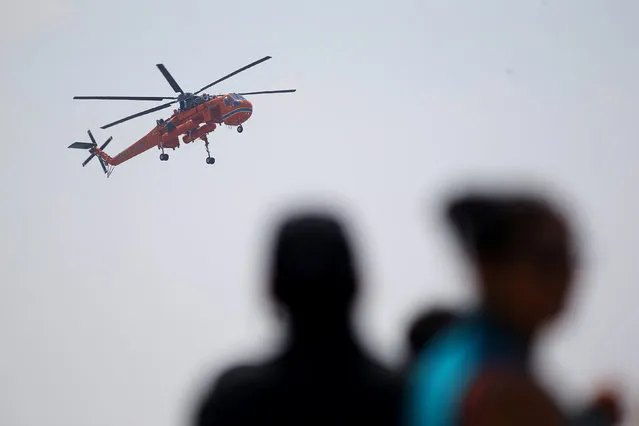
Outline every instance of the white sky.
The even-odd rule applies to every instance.
[[[389,362],[397,359],[406,321],[420,304],[466,294],[455,258],[436,220],[441,193],[465,179],[511,178],[511,171],[552,182],[568,195],[580,218],[590,261],[574,311],[542,355],[565,392],[586,392],[609,373],[619,376],[633,392],[639,392],[636,290],[639,204],[635,195],[639,93],[637,52],[639,4],[631,0],[427,1],[306,2],[287,0],[233,2],[223,8],[214,2],[127,1],[87,2],[63,0],[4,2],[0,25],[3,154],[0,158],[2,254],[0,329],[0,423],[15,426],[182,425],[205,373],[213,373],[240,355],[267,347],[275,329],[267,306],[262,306],[260,271],[269,223],[291,202],[320,197],[339,204],[353,217],[365,249],[368,283],[363,316],[367,342]],[[143,102],[73,102],[73,95],[173,95],[155,64],[163,62],[182,86],[194,90],[266,54],[274,58],[219,85],[218,92],[297,88],[296,94],[253,97],[254,113],[241,135],[222,127],[211,136],[216,165],[206,165],[203,144],[185,145],[161,163],[155,149],[118,167],[108,180],[95,161],[82,169],[85,153],[65,148],[75,140],[84,141],[89,127],[100,141],[115,137],[107,151],[115,154],[145,134],[168,109],[101,132],[99,126],[156,104]]]

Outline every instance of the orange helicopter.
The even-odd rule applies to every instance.
[[[215,160],[210,153],[207,135],[215,130],[218,125],[224,124],[236,128],[239,134],[243,131],[242,124],[251,117],[253,110],[252,104],[243,96],[262,94],[286,93],[295,92],[296,89],[277,90],[211,95],[201,92],[245,70],[272,58],[266,56],[221,78],[193,93],[184,92],[162,63],[156,65],[178,96],[170,97],[93,96],[76,96],[72,99],[87,100],[131,100],[158,101],[172,99],[172,101],[129,116],[101,127],[103,130],[121,123],[168,107],[179,102],[179,109],[175,109],[172,116],[166,120],[162,119],[156,120],[156,126],[146,135],[132,145],[113,157],[105,153],[104,148],[111,142],[112,136],[99,148],[90,130],[88,132],[91,142],[75,142],[67,148],[90,150],[91,155],[82,163],[83,167],[96,156],[108,178],[114,167],[154,147],[161,149],[160,160],[167,161],[169,157],[163,150],[179,148],[180,144],[179,136],[182,136],[182,142],[187,144],[199,139],[204,141],[207,153],[206,164],[214,164]]]

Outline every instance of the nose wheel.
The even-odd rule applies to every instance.
[[[206,159],[206,163],[211,165],[215,163],[215,158],[213,157],[207,157]]]
[[[243,129],[242,125],[239,125],[237,128],[237,132],[240,133],[244,132],[243,131]]]

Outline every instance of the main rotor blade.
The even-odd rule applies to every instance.
[[[158,64],[155,66],[157,66],[168,82],[176,93],[180,93],[183,94],[184,92],[169,72],[163,64]]]
[[[239,95],[249,95],[266,94],[287,93],[297,92],[296,91],[296,89],[287,89],[283,90],[278,90],[266,91],[248,92],[236,93]]]
[[[176,99],[176,97],[144,97],[122,96],[74,96],[73,99],[80,100],[130,100],[153,101],[158,101],[170,99]]]
[[[97,146],[97,143],[94,138],[90,130],[87,131],[90,138],[94,146]]]
[[[171,101],[173,102],[166,103],[150,109],[137,113],[116,121],[101,127],[101,129],[106,129],[113,126],[132,119],[166,108],[175,103],[177,101]]]
[[[245,66],[221,78],[206,86],[194,93],[196,95],[205,90],[237,74],[263,62],[267,60],[271,59],[271,56],[265,56],[265,57]]]

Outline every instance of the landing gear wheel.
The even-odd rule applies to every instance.
[[[244,132],[243,131],[243,129],[242,125],[239,125],[237,128],[237,132],[240,133]]]
[[[205,135],[203,138],[203,139],[205,143],[205,146],[207,153],[206,163],[211,165],[215,163],[215,158],[211,157],[211,156],[209,148],[209,144],[208,140]]]
[[[169,157],[169,155],[164,153],[160,155],[160,160],[163,161],[168,161]]]

